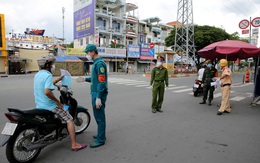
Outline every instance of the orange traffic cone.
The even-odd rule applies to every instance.
[[[248,70],[246,71],[245,82],[248,83],[249,81],[250,74]]]

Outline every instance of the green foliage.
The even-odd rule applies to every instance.
[[[238,32],[235,32],[231,34],[228,34],[224,29],[206,25],[202,26],[195,25],[194,28],[194,42],[196,50],[197,51],[198,51],[208,45],[215,42],[225,40],[240,40]],[[173,50],[173,47],[175,43],[175,33],[176,29],[174,28],[168,37],[166,37],[165,42],[166,46],[170,47],[171,46]],[[197,61],[196,63],[198,67],[200,63],[199,62],[200,58],[197,52],[196,51],[195,57]],[[218,61],[213,61],[212,60],[213,64],[217,62]],[[241,40],[247,42],[249,42],[245,40]],[[179,43],[178,43],[179,45],[181,44]]]
[[[74,42],[70,42],[72,43],[66,45],[65,47],[70,48],[74,48]]]
[[[125,46],[122,44],[115,44],[114,41],[111,41],[110,46],[112,48],[123,48]]]

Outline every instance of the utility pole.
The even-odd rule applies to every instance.
[[[64,19],[65,7],[62,7],[62,14],[63,28],[63,45],[64,43],[64,39],[65,41],[64,34]]]
[[[175,40],[174,51],[179,52],[181,55],[181,65],[182,63],[183,54],[184,55],[188,56],[187,57],[191,56],[195,56],[194,34],[193,14],[193,9],[192,0],[178,0],[177,20],[176,25]]]

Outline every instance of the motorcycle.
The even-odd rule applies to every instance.
[[[193,86],[193,91],[194,97],[196,97],[202,94],[203,94],[203,89],[202,82],[201,81],[196,79],[195,82],[195,84]]]
[[[6,143],[6,156],[9,162],[16,163],[26,163],[33,162],[37,157],[40,153],[43,148],[47,146],[63,139],[69,136],[66,123],[62,123],[61,119],[56,116],[53,112],[47,110],[41,109],[33,109],[21,110],[12,108],[8,108],[8,112],[4,114],[11,122],[7,122],[2,132],[2,138],[0,141],[0,146],[3,147]],[[55,85],[60,93],[60,101],[69,112],[72,116],[74,120],[75,129],[75,133],[79,134],[86,130],[90,124],[91,118],[87,108],[85,108],[82,106],[78,105],[76,99],[72,98],[73,93],[70,87],[65,85]]]

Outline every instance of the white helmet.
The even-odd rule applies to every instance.
[[[56,61],[56,59],[54,55],[50,54],[49,55],[43,56],[41,56],[41,58],[37,60],[38,64],[39,67],[42,68],[50,68],[50,65]]]

